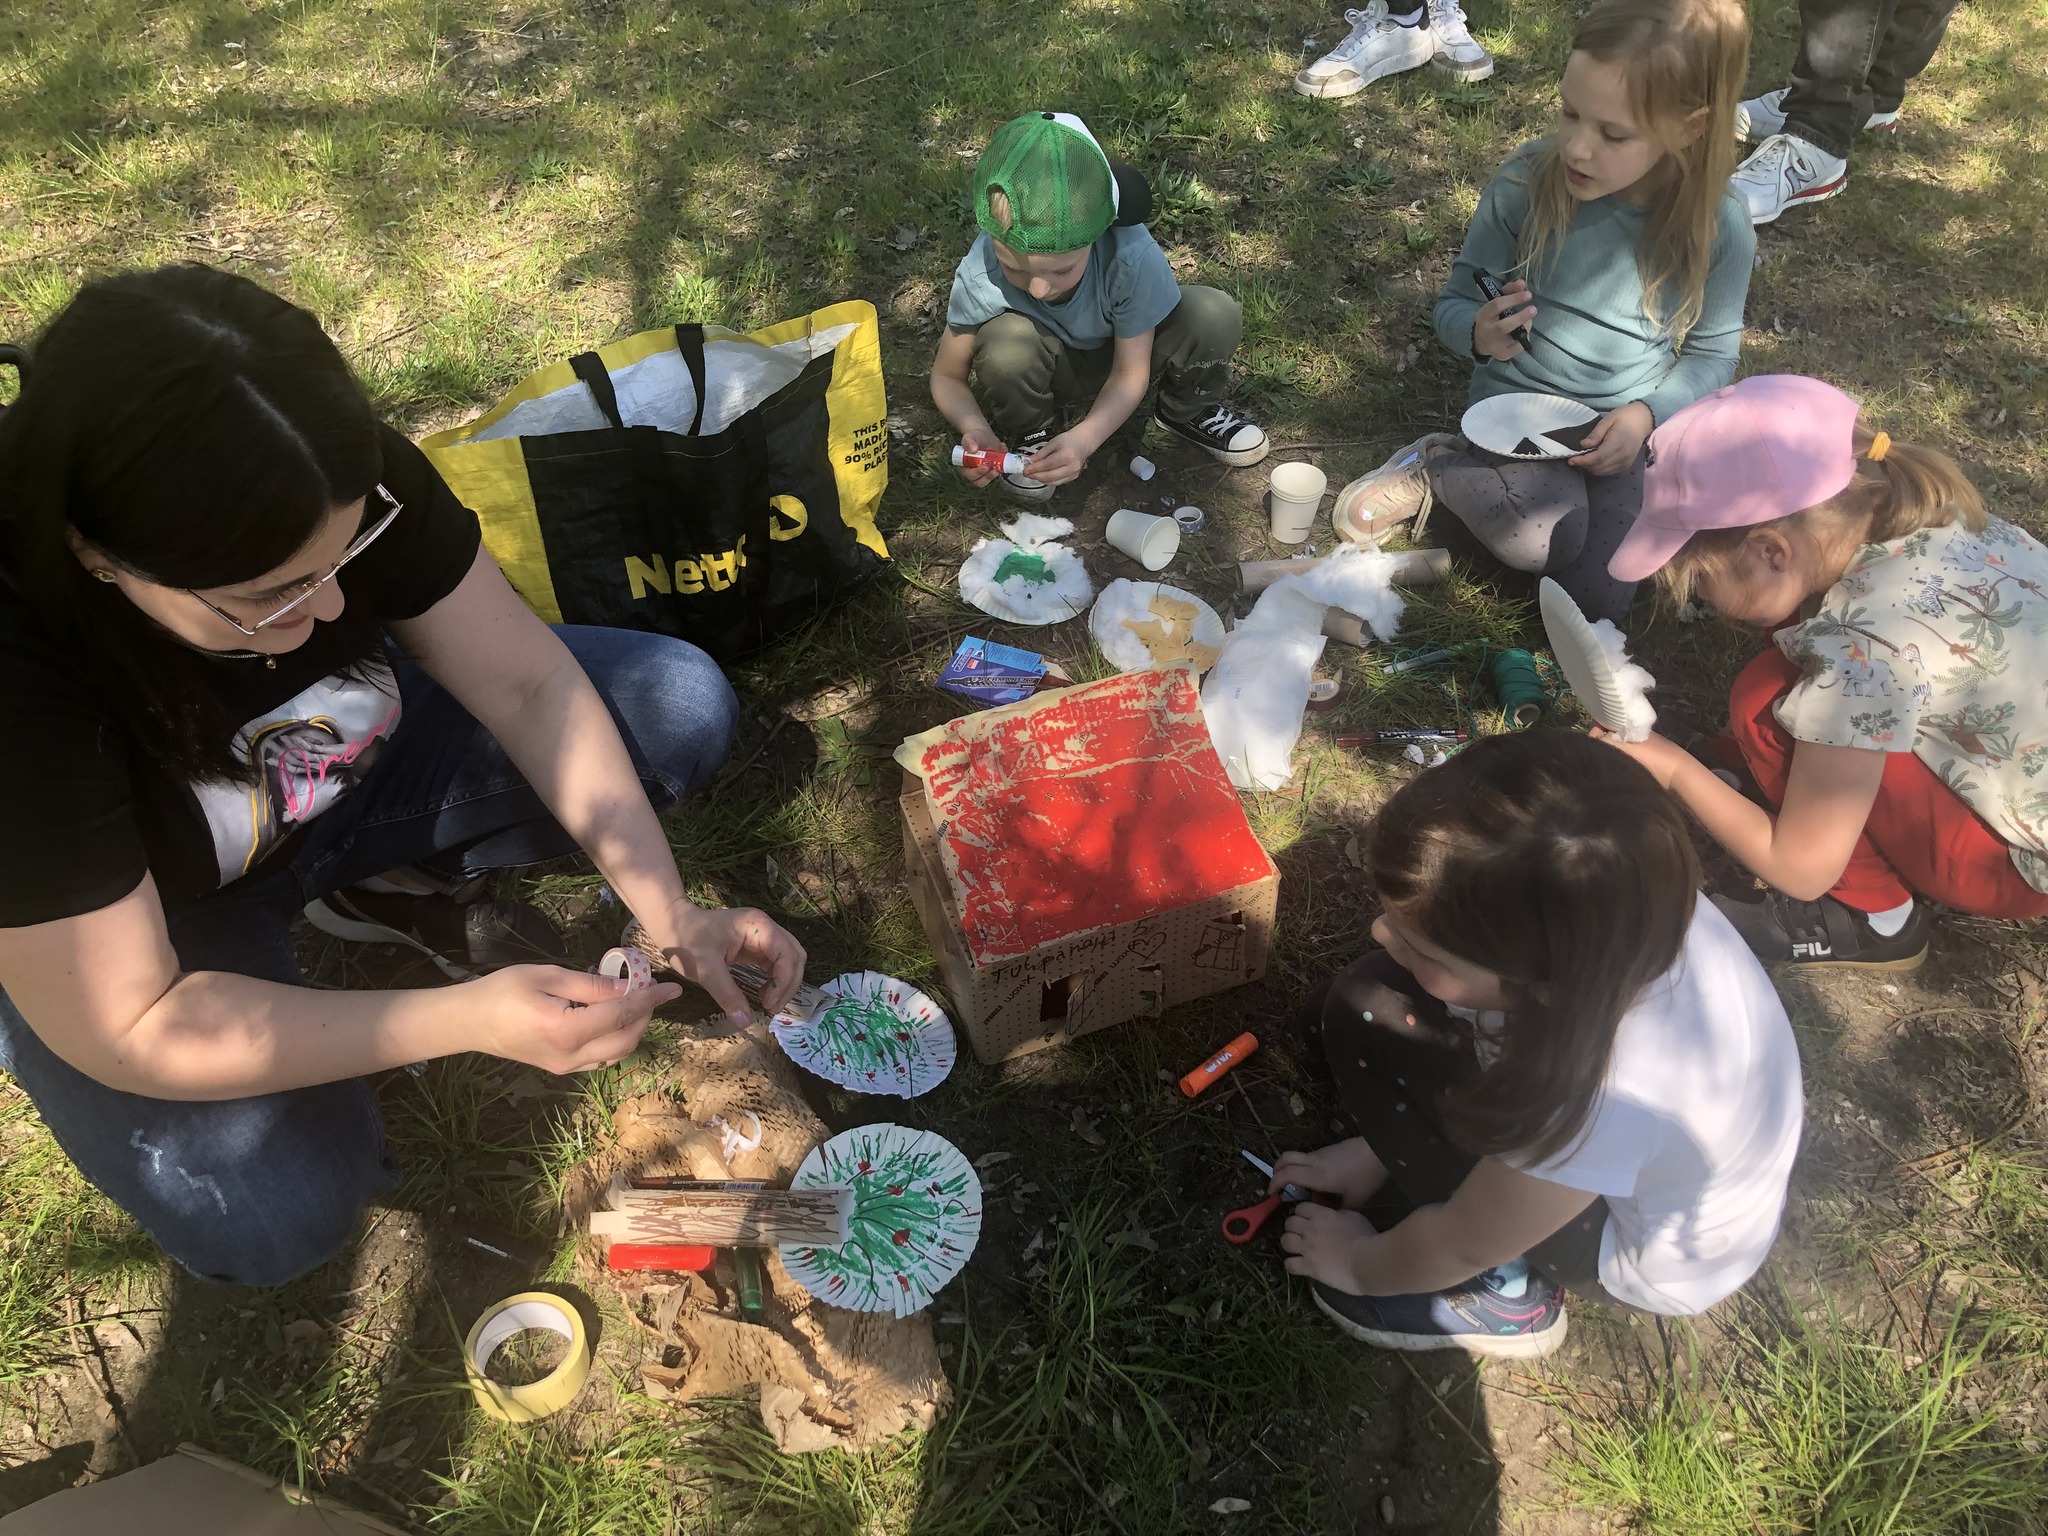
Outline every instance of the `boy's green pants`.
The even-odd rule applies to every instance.
[[[983,324],[976,334],[973,369],[991,424],[1007,444],[1018,444],[1036,430],[1061,431],[1060,407],[1076,401],[1092,401],[1110,378],[1115,342],[1084,350],[1068,348],[1052,330],[1020,312],[1009,311]],[[1179,304],[1155,330],[1152,347],[1152,376],[1157,386],[1157,414],[1170,421],[1191,422],[1225,398],[1231,381],[1229,364],[1243,333],[1239,301],[1222,291],[1204,286],[1183,286]]]

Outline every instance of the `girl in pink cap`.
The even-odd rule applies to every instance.
[[[1902,443],[1859,422],[1857,402],[1820,380],[1779,375],[1745,378],[1677,414],[1654,436],[1642,515],[1610,563],[1621,581],[1658,575],[1674,602],[1696,597],[1725,618],[1767,630],[1775,643],[1744,668],[1731,691],[1731,735],[1757,791],[1755,799],[1663,737],[1620,746],[1650,769],[1736,857],[1776,889],[1758,903],[1715,898],[1766,961],[1909,971],[1925,959],[1934,901],[1973,915],[2007,919],[2048,915],[2048,567],[2048,548],[1985,510],[1980,495],[1946,454]]]

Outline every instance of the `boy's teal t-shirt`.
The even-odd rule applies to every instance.
[[[1047,326],[1069,348],[1094,351],[1114,339],[1136,337],[1156,328],[1178,305],[1181,289],[1163,252],[1142,224],[1112,228],[1096,241],[1080,282],[1072,293],[1056,304],[1043,303],[1012,285],[1004,275],[989,235],[982,232],[956,269],[948,307],[947,324],[957,330],[973,330],[1007,311],[1017,311]]]

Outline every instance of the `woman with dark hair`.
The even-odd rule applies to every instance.
[[[1658,1314],[1696,1314],[1734,1291],[1760,1267],[1776,1235],[1803,1118],[1799,1061],[1787,1016],[1767,976],[1725,916],[1695,895],[1699,872],[1684,815],[1648,771],[1618,771],[1589,737],[1552,728],[1484,739],[1403,787],[1378,813],[1365,862],[1384,909],[1371,931],[1383,947],[1339,973],[1312,1003],[1308,1020],[1359,1137],[1276,1159],[1273,1192],[1291,1184],[1337,1196],[1342,1208],[1298,1204],[1282,1237],[1289,1271],[1313,1277],[1317,1305],[1349,1335],[1384,1348],[1537,1356],[1555,1349],[1566,1332],[1561,1288]]]
[[[802,947],[761,912],[698,908],[688,900],[656,812],[703,783],[729,750],[737,703],[714,662],[691,645],[635,632],[547,627],[520,604],[481,544],[477,522],[407,439],[379,422],[341,355],[311,315],[243,278],[193,265],[102,279],[82,289],[35,346],[19,399],[0,419],[0,849],[0,1055],[75,1164],[193,1274],[230,1283],[279,1284],[337,1254],[367,1199],[397,1183],[367,1074],[460,1051],[484,1052],[565,1074],[619,1061],[675,986],[622,995],[623,984],[544,962],[562,959],[559,937],[538,911],[481,897],[490,871],[583,850],[675,967],[740,1017],[747,1008],[726,967],[743,958],[773,976],[763,1004],[776,1007],[801,981]],[[312,991],[293,962],[288,926],[301,909],[333,932],[413,944],[468,984],[426,991]]]

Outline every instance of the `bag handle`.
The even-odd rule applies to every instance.
[[[700,432],[704,413],[707,382],[704,327],[701,322],[686,322],[675,326],[678,350],[691,376],[695,397],[695,409],[688,435],[695,436]]]
[[[623,429],[624,424],[615,391],[606,368],[595,351],[573,355],[568,361],[575,374],[590,390],[600,411],[615,429]]]

